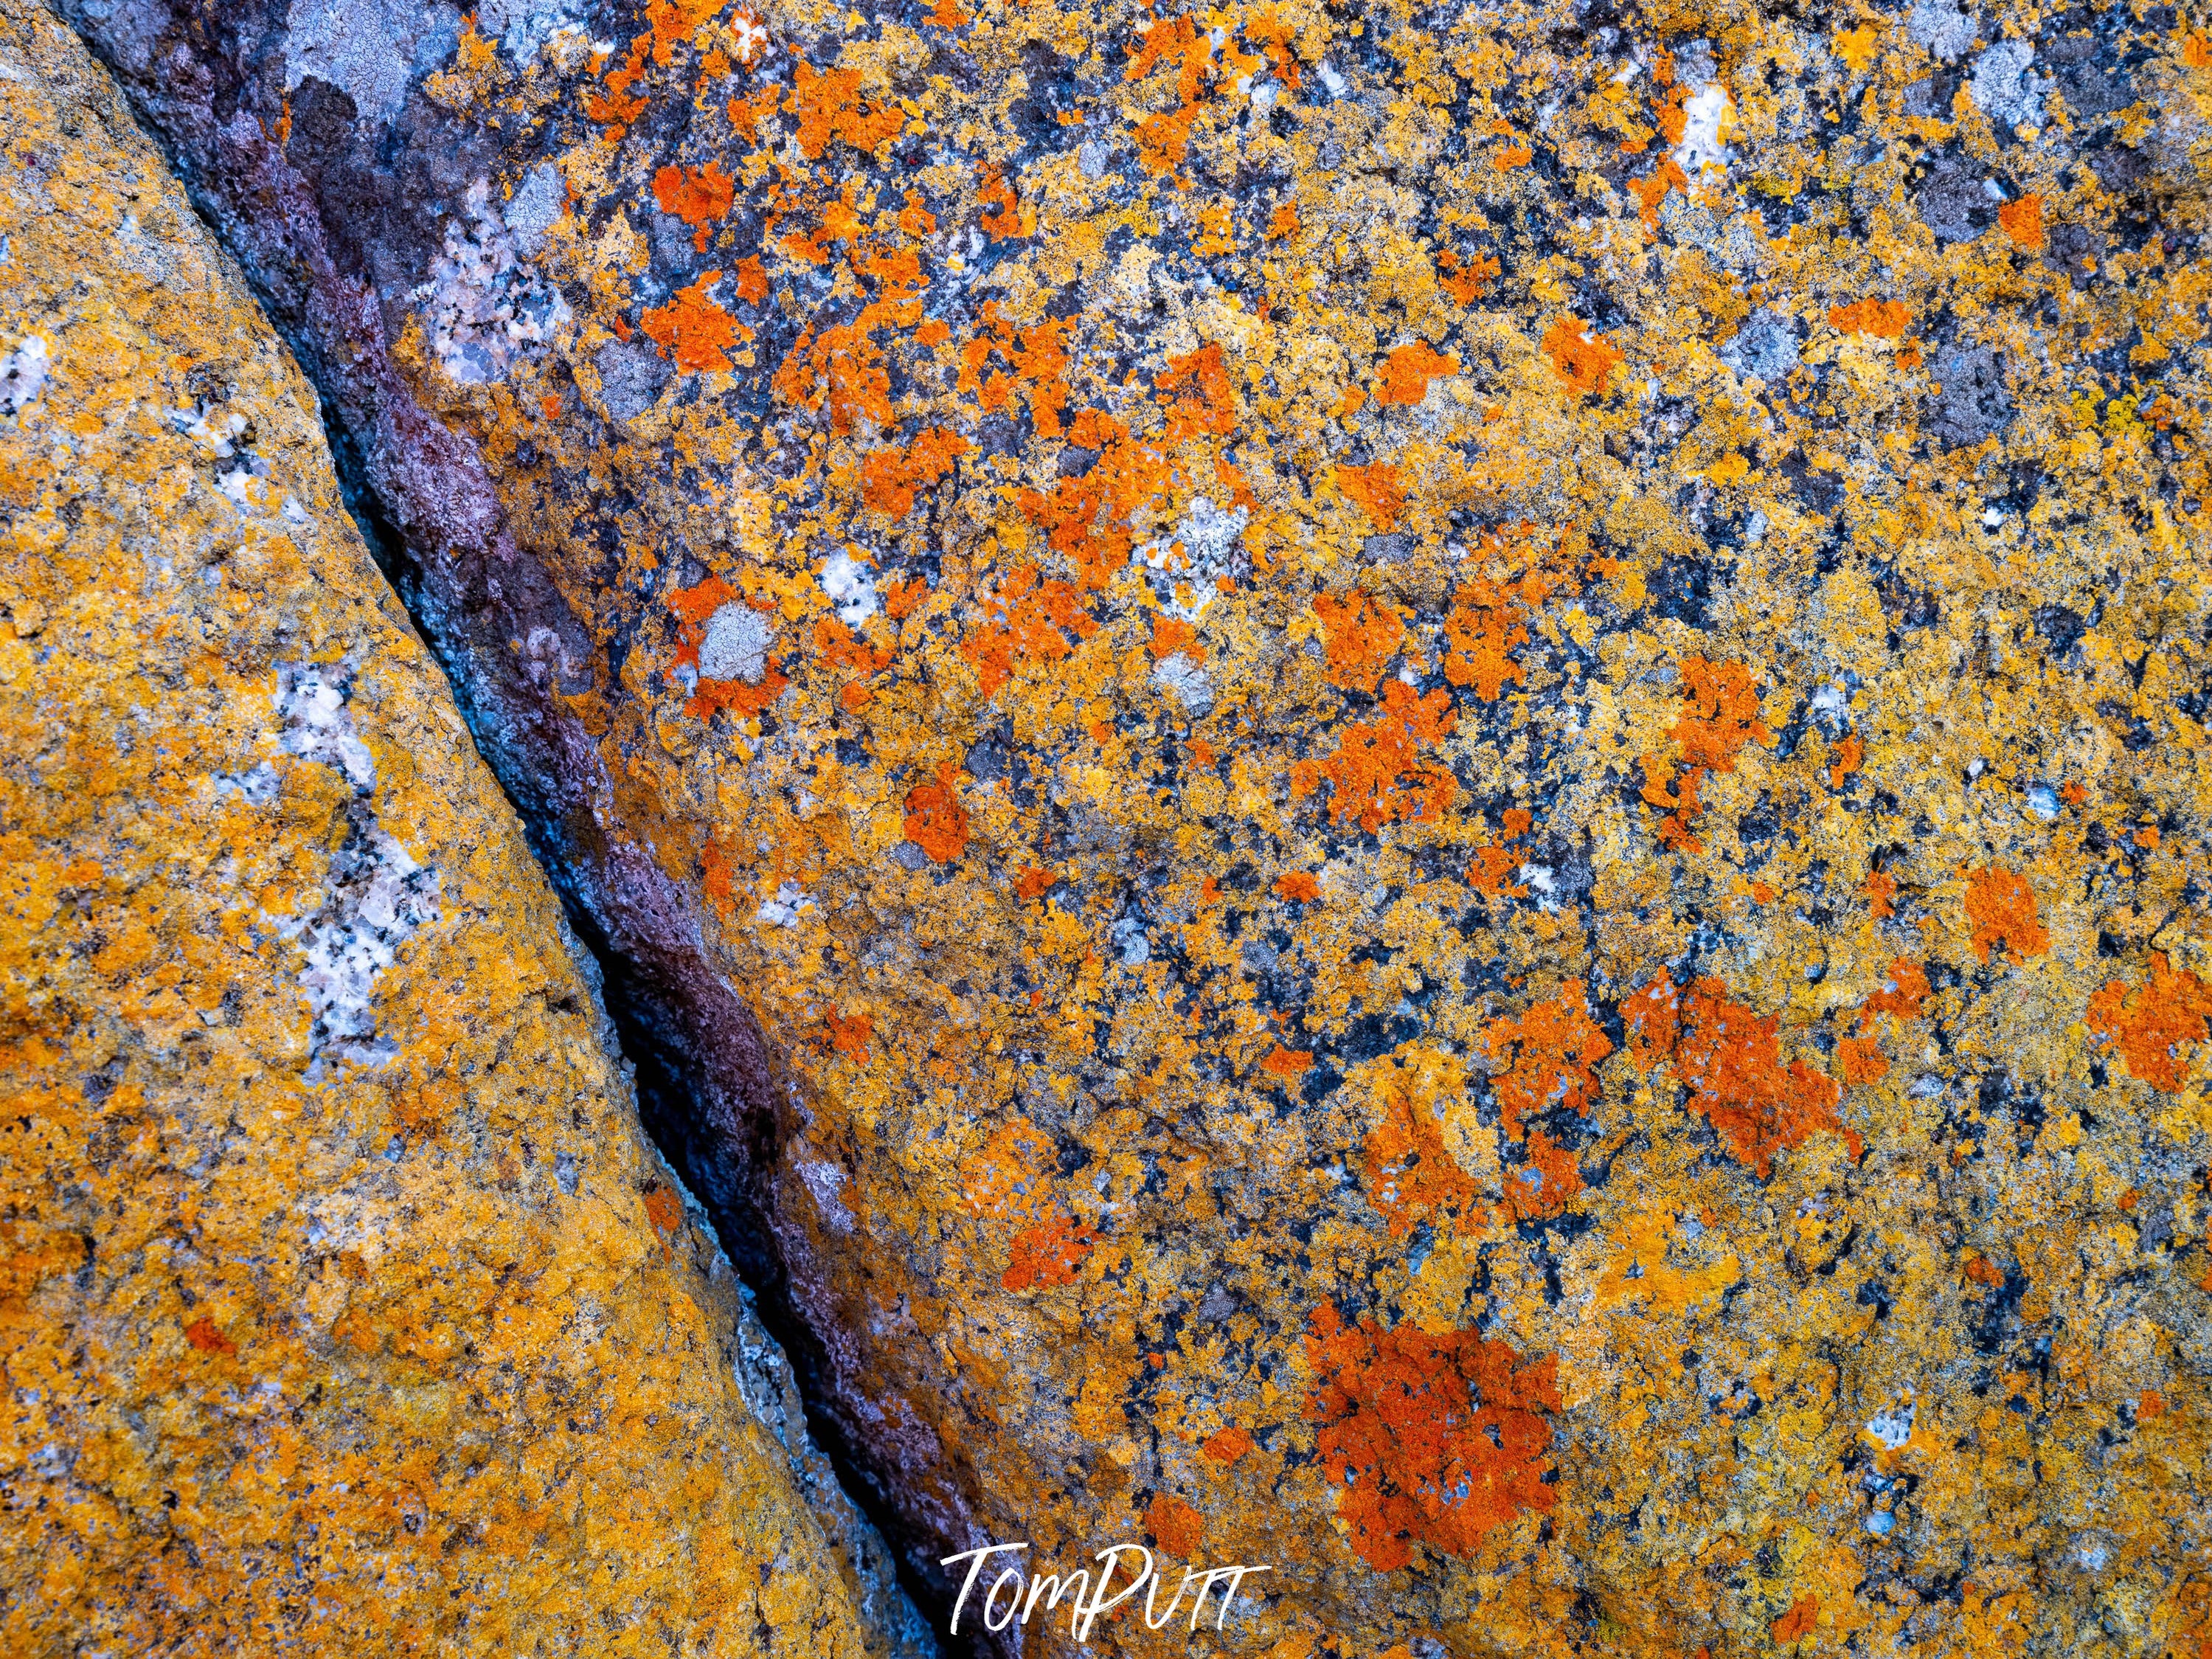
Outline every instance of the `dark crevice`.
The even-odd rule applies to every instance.
[[[502,728],[502,711],[480,698],[466,671],[473,641],[445,594],[426,576],[422,554],[374,486],[362,442],[343,420],[346,389],[329,382],[336,370],[301,306],[273,303],[254,249],[239,246],[227,227],[225,204],[208,198],[206,182],[144,105],[145,91],[86,30],[77,30],[88,47],[114,75],[131,117],[171,169],[210,234],[240,262],[256,305],[317,391],[319,416],[343,501],[374,562],[425,642],[467,725],[473,744],[523,828],[528,849],[559,898],[578,949],[589,957],[617,1042],[615,1059],[629,1062],[642,1127],[672,1167],[702,1201],[725,1255],[753,1295],[759,1319],[791,1364],[806,1412],[806,1433],[828,1460],[847,1498],[888,1544],[900,1588],[920,1612],[943,1659],[1006,1659],[1000,1648],[967,1631],[947,1636],[957,1585],[937,1565],[944,1547],[938,1529],[908,1513],[875,1469],[836,1400],[822,1340],[799,1312],[772,1223],[768,1178],[777,1152],[779,1115],[771,1099],[752,1098],[732,1134],[726,1108],[718,1110],[696,1078],[715,1036],[684,1012],[688,992],[679,975],[664,987],[651,969],[611,939],[579,885],[580,850],[568,845],[560,823],[558,781],[537,775],[527,736]]]

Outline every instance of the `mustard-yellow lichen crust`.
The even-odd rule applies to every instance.
[[[1179,1563],[1266,1563],[1223,1632],[1101,1625],[1107,1650],[1313,1655],[2177,1655],[2211,1652],[2212,901],[2212,599],[2203,441],[2212,32],[2183,7],[1510,1],[1475,7],[1117,0],[386,4],[343,45],[328,3],[70,4],[173,138],[315,365],[410,558],[422,614],[608,937],[647,939],[634,988],[705,1056],[700,984],[735,988],[776,1057],[774,1136],[698,1132],[696,1169],[762,1154],[722,1218],[758,1229],[821,1348],[810,1375],[921,1559],[996,1538],[1067,1566],[1125,1537]],[[558,595],[541,626],[498,621],[526,568]],[[440,508],[481,479],[497,536]],[[1066,1620],[1038,1618],[1022,1651],[1068,1651]]]
[[[96,64],[39,8],[9,3],[0,21],[0,1650],[10,1655],[703,1653],[856,1659],[867,1650],[841,1568],[735,1376],[738,1287],[650,1146],[552,896],[430,659],[381,580],[338,497],[311,391]]]

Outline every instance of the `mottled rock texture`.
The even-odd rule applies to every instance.
[[[805,1422],[748,1407],[777,1365],[721,1253],[639,1127],[631,1088],[556,903],[448,692],[341,504],[310,388],[97,63],[43,10],[9,3],[0,16],[0,1650],[19,1656],[609,1652],[828,1656],[903,1651],[857,1534],[833,1547],[802,1493]]]
[[[2197,1653],[2212,1637],[2205,1459],[2212,926],[2203,869],[2212,704],[2202,363],[2212,41],[2174,7],[1273,3],[614,4],[72,1],[322,385],[408,595],[550,862],[606,946],[622,1011],[656,1068],[655,1122],[801,1344],[805,1386],[918,1571],[947,1548],[1022,1537],[1048,1562],[1140,1535],[1176,1560],[1270,1562],[1214,1646],[1277,1654]]]

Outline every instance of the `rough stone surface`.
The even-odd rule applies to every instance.
[[[2212,44],[2173,9],[1353,7],[587,4],[479,17],[394,105],[291,70],[285,6],[75,1],[328,392],[422,618],[559,876],[606,939],[621,1003],[665,1073],[654,1121],[800,1344],[801,1383],[920,1574],[949,1548],[1025,1538],[1046,1563],[1137,1535],[1176,1560],[1267,1562],[1218,1644],[1269,1653],[2189,1653],[2212,1636],[2206,1473],[2208,1066],[2204,258]],[[436,350],[440,259],[552,164],[565,208],[496,292],[557,291],[568,314],[477,383]],[[739,605],[773,628],[757,678],[701,672],[713,619]],[[1041,1620],[1008,1644],[1067,1647]]]
[[[96,63],[43,11],[0,6],[0,348],[15,368],[0,427],[0,1648],[10,1655],[574,1652],[833,1656],[927,1652],[883,1598],[886,1565],[841,1493],[825,1498],[849,1523],[833,1547],[801,1488],[822,1460],[789,1410],[756,1416],[757,1374],[777,1363],[711,1233],[639,1128],[631,1088],[557,908],[444,684],[345,514],[307,384]]]

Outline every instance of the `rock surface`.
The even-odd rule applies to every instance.
[[[2212,684],[2201,352],[2212,45],[2172,9],[1339,7],[823,6],[524,0],[479,10],[386,0],[349,34],[318,0],[72,0],[325,389],[421,618],[554,867],[608,945],[623,1016],[651,1042],[657,1130],[796,1328],[807,1390],[921,1575],[947,1549],[1025,1538],[1045,1564],[1139,1535],[1175,1560],[1266,1562],[1221,1644],[1275,1653],[2187,1652],[2212,1636],[2205,1455],[2212,927],[2203,871]],[[1040,1620],[1007,1644],[1069,1644]]]
[[[771,1431],[747,1402],[774,1354],[702,1219],[645,1138],[592,982],[436,667],[372,562],[340,499],[308,386],[97,63],[44,11],[0,6],[0,1648],[13,1655],[592,1651],[839,1656],[918,1651],[865,1525],[828,1541],[799,1480],[821,1456],[783,1411]]]

